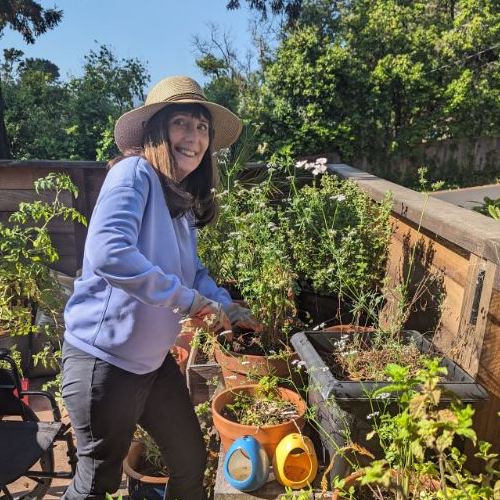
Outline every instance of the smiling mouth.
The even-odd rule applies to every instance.
[[[193,158],[198,155],[197,154],[197,153],[188,149],[182,148],[176,148],[176,151],[184,156],[188,157],[189,158]]]

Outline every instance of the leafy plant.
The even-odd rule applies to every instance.
[[[489,443],[480,442],[475,456],[484,462],[484,472],[478,475],[473,474],[465,468],[466,457],[457,445],[457,441],[464,440],[476,445],[478,440],[472,427],[474,411],[470,405],[463,405],[457,400],[448,407],[443,407],[441,400],[442,394],[438,386],[440,378],[446,375],[447,369],[440,366],[438,358],[425,361],[425,366],[414,376],[410,376],[410,368],[394,364],[387,365],[386,372],[392,383],[373,392],[371,396],[378,410],[369,416],[375,429],[367,435],[369,439],[378,438],[383,451],[383,459],[372,461],[364,470],[358,482],[370,488],[375,498],[388,498],[377,493],[377,485],[392,493],[390,498],[403,499],[417,498],[436,499],[480,499],[495,498],[500,492],[500,471],[498,467],[498,454],[491,452]],[[380,398],[396,399],[397,411],[388,405],[380,405]]]
[[[473,210],[493,218],[493,219],[500,220],[500,198],[492,199],[488,197],[484,197],[483,202],[480,206],[473,207]]]
[[[49,224],[57,218],[87,224],[85,219],[76,209],[66,206],[63,199],[65,194],[70,194],[77,198],[78,190],[67,174],[51,174],[34,182],[36,193],[41,196],[44,191],[50,191],[55,194],[51,202],[39,200],[29,203],[20,203],[19,209],[10,216],[8,225],[0,224],[0,330],[6,331],[11,335],[38,334],[38,328],[33,322],[35,311],[39,309],[52,320],[44,328],[44,334],[56,339],[62,325],[60,318],[64,304],[60,286],[55,276],[48,266],[57,262],[59,257],[50,237]],[[47,348],[43,361],[47,363],[54,362],[57,355]]]
[[[159,447],[151,436],[141,427],[137,426],[133,438],[142,443],[144,447],[143,454],[146,466],[150,469],[149,474],[157,476],[166,476],[168,473]]]
[[[301,282],[317,293],[325,295],[335,295],[342,299],[356,302],[367,293],[379,291],[384,277],[388,246],[391,230],[389,219],[392,203],[392,199],[389,193],[380,203],[376,203],[352,181],[342,180],[333,175],[323,175],[319,181],[298,189],[293,185],[292,193],[285,210],[288,236],[295,268],[301,278]],[[326,159],[319,159],[314,162],[298,162],[295,168],[309,168],[314,175],[322,173],[321,166],[326,163]]]
[[[318,182],[315,178],[326,172],[326,159],[302,163],[298,169],[288,150],[284,149],[273,157],[263,174],[258,172],[259,184],[226,181],[226,187],[215,194],[221,206],[217,223],[204,229],[200,234],[199,242],[200,256],[218,282],[235,284],[242,297],[263,325],[262,342],[265,350],[278,349],[287,344],[288,334],[304,326],[297,321],[297,298],[303,285],[318,293],[335,294],[342,299],[349,298],[357,300],[368,293],[378,293],[383,274],[390,231],[389,216],[391,204],[389,197],[380,204],[375,203],[352,182],[341,180],[334,176],[326,175]]]

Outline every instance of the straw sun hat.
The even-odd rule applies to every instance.
[[[213,133],[212,150],[216,151],[229,146],[236,141],[242,129],[242,123],[236,115],[221,105],[208,101],[198,83],[189,77],[181,76],[172,76],[162,80],[154,86],[147,96],[145,104],[122,115],[116,122],[114,133],[115,140],[120,151],[124,152],[128,149],[142,147],[144,126],[153,115],[168,105],[176,103],[194,103],[201,104],[209,110],[212,120]]]

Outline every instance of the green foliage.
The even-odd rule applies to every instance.
[[[157,476],[166,476],[168,473],[159,447],[151,436],[141,427],[137,425],[134,435],[134,439],[140,442],[144,447],[143,456],[144,454],[144,459],[147,465],[153,469],[150,475]]]
[[[272,161],[264,173],[260,174],[260,184],[254,184],[231,180],[233,174],[227,169],[226,187],[215,194],[221,206],[217,222],[203,229],[199,236],[199,250],[201,258],[217,281],[236,285],[255,315],[264,326],[263,343],[266,349],[274,349],[287,340],[288,334],[298,327],[296,300],[302,286],[310,288],[315,292],[347,298],[360,302],[367,294],[378,294],[383,276],[390,230],[389,215],[392,204],[389,196],[379,204],[375,203],[353,183],[326,174],[321,180],[312,180],[326,170],[326,159],[296,166],[285,147]]]
[[[305,3],[298,24],[292,28],[282,30],[279,45],[269,61],[262,68],[260,89],[243,99],[245,117],[260,125],[260,142],[275,150],[286,144],[291,145],[295,154],[338,151],[345,162],[365,155],[373,165],[396,152],[404,153],[425,142],[450,138],[497,134],[500,130],[496,115],[500,104],[500,64],[498,58],[500,15],[498,3],[493,0],[448,2],[442,1],[357,0],[349,2],[330,2],[322,0],[312,0]]]
[[[375,204],[353,181],[344,181],[332,175],[324,175],[318,184],[303,187],[292,195],[285,211],[289,239],[295,268],[302,278],[316,292],[325,295],[337,294],[340,298],[355,301],[366,294],[380,289],[385,272],[388,244],[391,232],[389,217],[392,206],[392,200],[389,194],[380,204]]]
[[[39,2],[32,0],[24,0],[21,2],[5,2],[0,5],[0,37],[6,26],[20,33],[23,37],[26,43],[34,43],[36,37],[55,27],[60,21],[62,17],[62,11],[54,8],[44,8]]]
[[[51,319],[52,326],[46,325],[44,331],[49,337],[56,338],[62,325],[60,316],[64,305],[62,291],[54,275],[47,266],[56,262],[59,256],[51,240],[48,227],[53,220],[60,219],[86,224],[85,218],[76,210],[65,205],[64,198],[70,195],[77,196],[78,191],[68,175],[51,173],[35,182],[35,191],[42,199],[27,203],[20,203],[18,210],[11,215],[8,225],[0,224],[0,330],[5,330],[11,335],[24,335],[30,333],[38,333],[37,326],[33,324],[34,314],[38,308]],[[47,348],[40,357],[54,362],[52,350]],[[48,192],[54,193],[52,198]]]
[[[144,98],[143,90],[149,79],[143,63],[135,59],[118,59],[107,46],[102,46],[96,51],[91,50],[86,56],[82,77],[72,77],[68,82],[60,81],[58,67],[49,61],[40,59],[22,59],[22,53],[4,50],[4,61],[2,66],[4,99],[6,104],[5,119],[12,155],[18,159],[67,159],[104,160],[116,154],[113,136],[113,124],[119,116]]]
[[[500,220],[500,198],[492,199],[488,197],[484,197],[483,202],[480,206],[473,207],[473,210],[493,218],[493,219]]]
[[[397,400],[397,411],[388,405],[369,416],[375,428],[367,438],[378,437],[384,454],[382,459],[373,461],[364,470],[359,482],[375,491],[378,484],[391,492],[390,498],[463,499],[491,499],[500,489],[500,471],[498,467],[498,454],[490,452],[491,444],[481,442],[475,456],[484,461],[484,472],[476,476],[464,468],[466,458],[456,445],[458,439],[469,441],[476,445],[477,437],[472,427],[474,410],[468,405],[463,405],[457,400],[448,407],[443,407],[438,381],[447,373],[446,368],[441,367],[438,359],[426,360],[424,367],[411,377],[409,368],[389,363],[385,371],[392,383],[372,393],[373,404],[380,408],[380,399],[391,396]]]

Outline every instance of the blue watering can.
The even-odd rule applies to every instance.
[[[224,466],[224,474],[227,481],[231,486],[241,491],[253,491],[263,486],[268,479],[270,462],[266,453],[258,441],[252,436],[246,435],[235,440],[227,452],[225,457]]]

